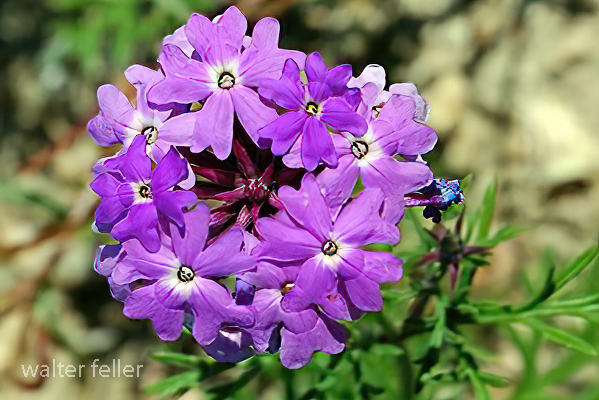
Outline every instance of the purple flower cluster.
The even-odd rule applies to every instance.
[[[98,161],[90,188],[102,198],[95,215],[94,228],[119,242],[99,248],[95,270],[108,278],[113,296],[124,303],[124,314],[130,318],[151,319],[158,336],[164,340],[177,340],[186,326],[209,355],[222,362],[238,362],[260,352],[280,353],[281,363],[291,369],[306,365],[316,351],[334,354],[344,350],[348,332],[340,322],[357,320],[363,313],[381,311],[383,304],[379,286],[402,278],[402,262],[392,254],[364,249],[375,243],[397,244],[401,238],[397,225],[402,218],[407,194],[432,185],[434,176],[421,156],[434,148],[437,134],[425,124],[429,109],[412,84],[394,84],[386,92],[384,68],[371,64],[355,79],[348,64],[328,69],[319,54],[279,49],[279,22],[265,17],[254,26],[251,37],[246,35],[247,20],[235,6],[213,20],[195,13],[186,24],[164,39],[158,71],[136,65],[126,70],[125,77],[137,90],[136,107],[113,85],[103,85],[97,92],[101,112],[88,125],[89,132],[100,146],[122,145],[116,155]],[[354,196],[359,178],[364,189]]]

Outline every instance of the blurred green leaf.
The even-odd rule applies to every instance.
[[[143,389],[146,394],[155,395],[164,395],[175,394],[186,390],[199,384],[200,374],[200,370],[193,370],[178,374],[170,377],[148,386]]]
[[[496,201],[496,183],[494,182],[487,188],[484,196],[479,218],[478,225],[477,239],[477,243],[482,240],[487,238],[489,233],[493,218],[495,209]]]
[[[475,395],[478,400],[491,400],[490,394],[483,381],[480,377],[478,371],[471,369],[467,369],[466,372],[472,385],[473,390]]]
[[[426,250],[430,250],[438,245],[436,241],[427,233],[421,222],[422,218],[417,214],[413,208],[408,208],[406,211],[406,216],[411,219],[415,228],[417,234],[420,239],[421,243]]]
[[[562,345],[568,348],[581,352],[585,354],[594,356],[598,354],[596,349],[589,343],[577,336],[560,329],[548,325],[535,318],[527,318],[520,321],[543,334],[546,339]]]
[[[489,373],[480,371],[477,372],[477,373],[480,380],[484,383],[493,387],[505,387],[510,385],[510,381],[505,377]]]
[[[526,231],[526,229],[520,227],[514,226],[505,226],[498,231],[493,237],[481,240],[477,242],[478,245],[486,247],[494,247],[503,242],[507,241],[516,237]]]
[[[555,292],[559,291],[562,287],[575,278],[594,260],[597,255],[599,251],[599,247],[593,246],[584,252],[570,265],[565,269],[560,278],[556,280],[555,287]]]

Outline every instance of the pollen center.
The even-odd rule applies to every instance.
[[[195,272],[190,268],[186,266],[180,266],[177,272],[177,278],[182,282],[189,282],[193,280],[195,276]]]
[[[323,245],[322,250],[323,253],[328,256],[332,256],[336,254],[338,250],[338,247],[335,242],[329,240]]]
[[[144,199],[152,198],[151,188],[147,185],[144,184],[139,186],[139,190],[138,192],[140,196]]]
[[[218,79],[218,86],[223,89],[229,89],[235,85],[235,77],[230,73],[226,71],[222,73],[221,74]]]
[[[157,128],[153,126],[149,126],[149,127],[144,128],[141,133],[141,134],[145,136],[147,145],[152,144],[158,139],[158,130]]]
[[[280,289],[281,294],[284,295],[285,295],[290,292],[293,288],[295,284],[293,283],[286,283],[285,286]]]
[[[307,103],[306,108],[307,113],[313,116],[317,114],[320,110],[320,108],[318,104],[312,101],[311,101]]]
[[[366,142],[360,141],[354,141],[351,146],[351,150],[353,155],[359,160],[366,156],[368,152],[369,148],[368,144]]]

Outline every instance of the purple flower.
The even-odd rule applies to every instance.
[[[397,224],[403,215],[403,198],[405,194],[426,186],[433,180],[433,174],[429,167],[419,159],[420,155],[432,150],[437,140],[435,132],[430,128],[414,119],[417,104],[412,97],[394,94],[390,96],[384,104],[378,103],[384,84],[384,70],[377,66],[368,66],[360,77],[354,80],[353,84],[359,84],[364,75],[373,80],[364,84],[361,89],[362,95],[359,110],[368,122],[368,132],[360,138],[352,135],[336,136],[334,143],[340,156],[338,167],[334,169],[326,168],[317,178],[324,190],[327,201],[332,208],[340,207],[345,199],[350,195],[359,176],[366,188],[381,188],[386,198],[385,218]],[[398,154],[403,157],[403,161],[397,159]]]
[[[205,248],[208,232],[209,210],[205,205],[198,205],[194,210],[185,214],[185,229],[183,233],[176,224],[170,224],[170,234],[173,240],[166,235],[162,235],[161,247],[157,253],[150,253],[135,241],[124,242],[123,247],[128,254],[112,273],[113,280],[118,284],[137,281],[147,284],[134,290],[125,301],[124,314],[131,318],[151,318],[159,336],[166,340],[175,340],[180,334],[186,313],[194,316],[193,335],[200,344],[208,345],[214,342],[223,328],[230,327],[246,327],[254,324],[254,316],[247,307],[237,306],[228,290],[215,280],[255,267],[255,259],[243,251],[243,231],[238,228],[233,228]]]
[[[90,185],[93,191],[102,197],[102,201],[95,214],[95,223],[100,231],[109,233],[116,239],[122,242],[136,238],[148,251],[155,252],[160,248],[159,229],[159,218],[172,221],[180,227],[184,227],[183,208],[191,206],[197,202],[197,197],[191,192],[180,190],[173,190],[175,186],[188,177],[188,164],[173,147],[152,172],[152,161],[145,153],[146,141],[144,137],[137,136],[126,153],[105,162],[106,171],[98,175]]]
[[[277,113],[262,102],[254,89],[266,78],[276,79],[280,76],[284,61],[292,57],[302,64],[305,57],[302,53],[278,49],[279,22],[271,18],[262,18],[254,28],[250,44],[244,43],[247,21],[237,7],[230,7],[215,23],[198,13],[192,16],[185,27],[186,37],[195,50],[193,58],[188,57],[178,46],[166,44],[158,60],[166,74],[166,78],[151,89],[148,94],[149,101],[157,104],[202,102],[201,110],[174,117],[173,122],[183,130],[193,133],[194,141],[191,151],[200,152],[210,145],[218,159],[225,159],[230,155],[233,133],[233,118],[234,112],[250,136],[257,142],[257,130],[276,118]]]
[[[356,113],[355,109],[345,96],[348,92],[347,83],[351,76],[351,66],[346,64],[328,70],[319,53],[312,53],[307,58],[305,70],[308,80],[308,84],[301,83],[298,65],[292,60],[287,60],[280,80],[264,80],[258,90],[260,95],[275,102],[279,106],[290,111],[282,115],[259,131],[260,138],[272,139],[271,151],[276,155],[284,155],[294,145],[300,149],[303,166],[310,171],[316,168],[320,160],[331,167],[336,167],[338,158],[329,129],[335,132],[349,132],[357,136],[364,134],[367,129],[366,121]]]
[[[280,351],[280,360],[285,367],[294,369],[302,367],[309,363],[314,352],[320,351],[330,354],[337,354],[345,348],[346,334],[343,327],[319,312],[315,306],[311,305],[306,309],[295,311],[286,310],[283,304],[286,296],[293,288],[298,269],[293,267],[280,268],[266,262],[260,262],[256,272],[244,274],[242,278],[255,285],[262,288],[255,292],[252,305],[258,318],[255,325],[248,330],[252,337],[254,349],[258,352],[271,351]]]
[[[113,280],[111,275],[116,266],[123,260],[126,255],[126,253],[120,244],[113,245],[102,245],[98,250],[94,264],[94,268],[96,272],[108,278],[109,287],[110,287],[111,294],[116,300],[123,301],[129,296],[131,292],[129,287],[129,283],[117,284]]]
[[[396,244],[399,240],[399,231],[395,226],[382,219],[380,215],[384,197],[379,189],[367,189],[341,209],[338,214],[329,208],[314,176],[306,173],[299,191],[287,186],[279,189],[279,197],[285,208],[285,212],[280,212],[271,218],[261,218],[256,225],[256,230],[264,240],[257,251],[259,256],[277,265],[292,265],[301,266],[293,289],[286,298],[285,306],[289,312],[306,309],[311,302],[318,305],[333,319],[351,319],[348,303],[355,305],[361,311],[378,311],[382,306],[378,283],[400,280],[402,273],[402,262],[391,254],[366,251],[359,248],[374,243],[389,243]],[[343,283],[347,293],[338,290],[338,283]]]
[[[162,159],[171,146],[191,146],[192,142],[190,129],[183,129],[172,119],[168,119],[173,110],[160,111],[150,108],[146,98],[147,90],[165,77],[162,73],[139,65],[133,65],[125,71],[126,78],[137,90],[137,108],[133,107],[127,98],[119,89],[112,85],[103,85],[98,90],[97,96],[101,111],[98,116],[91,120],[88,125],[88,130],[97,143],[104,146],[108,146],[119,143],[123,143],[123,152],[127,149],[135,137],[142,135],[146,138],[147,152],[154,162],[158,162]]]
[[[386,83],[386,73],[381,65],[371,64],[366,66],[361,74],[356,78],[352,77],[348,83],[348,87],[353,88],[360,88],[362,92],[362,103],[359,108],[360,114],[367,112],[376,116],[380,110],[388,101],[394,95],[400,95],[410,97],[414,103],[414,111],[413,118],[416,122],[427,123],[429,112],[429,105],[418,93],[416,86],[411,83],[405,83],[393,84],[389,87],[389,91],[384,90]]]
[[[393,223],[398,223],[402,216],[403,198],[405,194],[430,184],[433,178],[432,170],[424,163],[417,161],[401,161],[396,158],[398,143],[406,131],[394,131],[392,125],[382,120],[375,119],[370,125],[368,133],[359,138],[349,136],[336,139],[335,144],[340,155],[338,168],[334,169],[326,169],[318,176],[318,180],[323,189],[328,203],[334,208],[340,207],[345,199],[350,195],[359,176],[366,188],[380,188],[387,199],[385,213],[386,218]],[[405,143],[404,148],[413,149],[416,154],[420,147],[418,143],[419,136],[418,131],[414,131],[413,144],[408,136],[403,138]],[[394,106],[403,99],[398,96],[391,99],[387,107]]]

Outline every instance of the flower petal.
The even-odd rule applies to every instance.
[[[326,76],[327,68],[319,52],[314,52],[307,56],[305,71],[309,82],[320,82],[324,83]]]
[[[383,306],[383,300],[380,293],[380,289],[378,284],[362,275],[355,279],[345,281],[345,285],[348,293],[352,301],[357,308],[364,311],[376,312],[381,310]]]
[[[198,116],[196,122],[195,139],[197,143],[202,143],[206,142],[210,144],[216,157],[223,161],[231,154],[233,134],[233,116],[234,110],[230,93],[226,90],[219,90],[209,97],[201,110],[197,112]]]
[[[320,188],[315,177],[311,174],[307,174],[303,176],[301,188],[298,192],[289,186],[284,186],[279,189],[278,194],[280,199],[284,205],[287,212],[293,219],[302,225],[315,237],[322,243],[328,239],[330,234],[332,225],[330,212]]]
[[[343,64],[335,67],[330,70],[326,73],[326,77],[324,83],[329,86],[333,96],[343,96],[348,90],[347,84],[352,76],[352,69],[351,65],[347,64]]]
[[[301,152],[302,159],[304,166],[308,171],[312,171],[318,166],[318,162],[322,159],[325,164],[332,168],[336,168],[338,164],[338,156],[330,134],[325,124],[316,117],[309,117],[304,127],[303,138]]]
[[[173,242],[173,248],[176,255],[183,265],[192,266],[194,261],[198,255],[203,251],[208,234],[208,226],[210,218],[210,213],[208,207],[204,204],[199,204],[194,210],[184,214],[185,226],[184,235],[181,235],[180,229],[175,229],[172,225],[170,231]]]
[[[332,98],[325,102],[323,105],[321,120],[334,129],[340,131],[349,132],[357,136],[362,136],[367,131],[368,127],[365,119],[355,112],[343,98]]]
[[[277,119],[278,115],[274,109],[267,106],[261,101],[258,94],[253,90],[243,86],[234,86],[230,91],[233,104],[235,111],[240,122],[252,139],[257,143],[259,137],[258,130]]]
[[[138,239],[141,243],[149,252],[154,253],[160,249],[160,243],[158,229],[158,218],[155,206],[151,203],[145,203],[132,206],[127,216],[112,228],[111,234],[115,239],[121,242],[132,239]]]
[[[320,305],[320,299],[324,298],[334,290],[337,284],[337,280],[333,271],[326,265],[322,262],[322,258],[318,256],[316,257],[312,257],[302,264],[296,282],[296,286],[302,290],[310,301]]]
[[[197,255],[197,257],[192,264],[197,273],[204,277],[220,277],[232,275],[255,267],[256,263],[256,259],[243,251],[244,239],[243,232],[240,227],[235,226],[226,233],[220,236],[201,253]]]
[[[307,113],[301,112],[297,112],[291,111],[280,116],[275,120],[258,131],[258,135],[261,137],[271,139],[273,140],[271,150],[275,155],[284,155],[290,148],[297,139],[303,128],[308,117]]]
[[[334,234],[340,242],[355,248],[370,244],[383,242],[394,244],[399,243],[399,230],[394,226],[385,221],[381,218],[381,214],[384,197],[382,191],[375,189],[365,189],[360,195],[343,208],[333,227]]]

